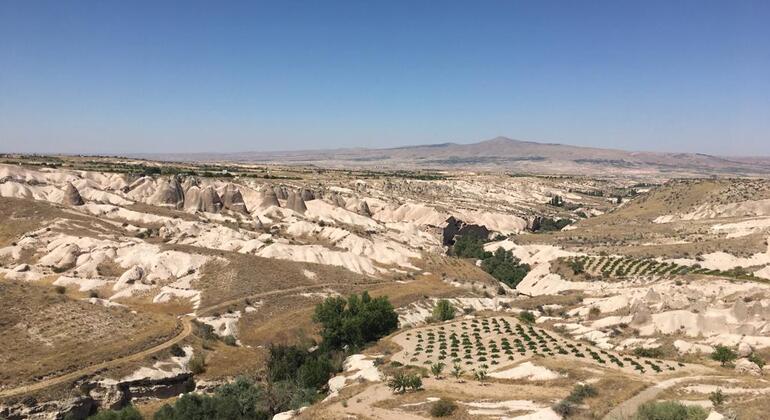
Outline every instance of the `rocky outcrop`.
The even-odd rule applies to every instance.
[[[300,195],[296,191],[291,191],[288,196],[287,201],[286,207],[299,213],[304,214],[307,209],[305,202]]]
[[[76,187],[70,182],[67,183],[64,189],[64,193],[62,199],[62,204],[70,206],[79,206],[85,203]]]
[[[198,211],[202,211],[200,197],[201,199],[201,189],[197,186],[192,186],[187,189],[185,195],[185,199],[184,210],[188,212],[194,213]]]
[[[213,186],[208,186],[202,190],[200,194],[199,205],[200,210],[204,212],[212,213],[216,213],[220,212],[223,207],[222,201],[219,195],[216,191]]]
[[[329,200],[333,205],[344,208],[346,207],[346,202],[344,198],[336,192],[331,192],[333,193],[329,196]]]
[[[20,402],[9,405],[0,405],[0,419],[16,420],[29,419],[64,419],[81,420],[86,419],[100,409],[107,409],[116,410],[126,406],[134,399],[144,399],[153,398],[166,399],[195,390],[195,383],[190,373],[181,373],[177,375],[160,379],[145,379],[129,381],[88,381],[77,384],[77,388],[86,395],[42,402],[32,398],[25,398]]]
[[[248,213],[247,208],[245,202],[241,193],[235,185],[231,184],[227,184],[224,189],[222,197],[222,203],[225,209],[237,212],[244,213]]]
[[[311,190],[307,188],[303,188],[300,193],[300,194],[302,198],[305,202],[310,201],[316,199],[315,193]]]
[[[744,358],[749,356],[752,354],[753,350],[750,344],[745,342],[739,342],[737,351],[738,357],[744,357]]]
[[[286,187],[282,186],[277,186],[273,188],[275,193],[276,197],[281,200],[287,200],[289,195],[287,190]]]
[[[373,216],[372,215],[371,211],[366,201],[364,200],[360,200],[357,206],[356,211],[357,214],[369,217]]]
[[[644,303],[637,303],[632,309],[632,319],[630,325],[634,326],[638,326],[646,324],[652,320],[651,312],[648,306]]]
[[[742,359],[737,360],[735,364],[735,371],[739,373],[752,375],[755,376],[760,376],[762,373],[762,369],[757,365],[749,360],[745,358],[740,358]]]
[[[267,208],[273,206],[280,207],[280,205],[275,189],[271,188],[266,188],[263,194],[262,201],[260,205],[261,208]]]
[[[526,229],[533,232],[540,230],[543,218],[540,216],[532,216],[527,218],[526,225]]]
[[[184,193],[181,185],[176,177],[172,177],[166,180],[159,180],[155,191],[148,200],[148,203],[156,206],[171,207],[177,209],[183,209],[185,200]]]
[[[122,274],[115,284],[113,286],[113,290],[117,291],[123,289],[136,282],[141,281],[144,276],[144,271],[142,267],[138,266],[133,266]]]

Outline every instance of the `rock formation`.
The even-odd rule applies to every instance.
[[[261,208],[267,208],[271,206],[281,207],[277,197],[276,190],[269,187],[264,190],[263,195],[262,201],[260,205]]]
[[[202,210],[200,205],[201,191],[198,186],[192,186],[187,189],[185,195],[185,199],[184,210],[188,212],[194,213]]]
[[[288,196],[287,203],[286,207],[299,213],[304,214],[307,209],[305,202],[300,195],[296,191],[291,191]]]
[[[307,188],[303,188],[300,194],[302,198],[305,202],[310,201],[316,199],[315,193],[311,190]]]
[[[155,191],[148,200],[148,203],[153,205],[183,209],[185,200],[184,193],[181,185],[176,177],[171,177],[170,179],[164,180],[159,180]]]
[[[122,274],[115,284],[113,286],[113,290],[117,291],[123,289],[129,285],[141,280],[144,275],[144,271],[142,267],[138,266],[133,266]]]
[[[221,211],[223,204],[221,199],[216,191],[213,186],[208,186],[202,190],[200,196],[200,207],[201,211],[212,213],[217,213]]]
[[[360,200],[358,204],[356,209],[356,213],[369,217],[372,215],[369,207],[366,201],[364,200]]]
[[[70,206],[79,206],[85,204],[79,192],[74,185],[70,182],[68,182],[65,187],[63,196],[62,200],[62,204]]]
[[[346,206],[346,202],[342,196],[341,196],[336,192],[332,192],[332,193],[329,197],[330,202],[334,205],[340,207],[345,208]]]
[[[248,213],[243,197],[241,193],[235,185],[231,184],[227,184],[224,189],[222,197],[222,201],[224,208],[233,211],[243,213]]]
[[[276,186],[275,188],[274,186],[274,191],[277,198],[281,200],[285,200],[288,199],[288,194],[287,189],[283,186]]]

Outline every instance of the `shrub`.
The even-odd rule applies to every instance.
[[[395,375],[388,380],[387,385],[394,393],[400,394],[410,390],[416,391],[422,388],[422,380],[418,374],[408,374],[403,371],[395,372]]]
[[[570,394],[564,399],[570,402],[576,404],[582,403],[585,398],[593,397],[599,394],[593,386],[586,384],[576,384]]]
[[[724,394],[720,388],[709,394],[709,399],[712,403],[714,407],[719,407],[725,402],[726,398]]]
[[[206,371],[205,355],[199,353],[193,356],[188,363],[188,367],[193,374],[200,374]]]
[[[445,321],[453,319],[455,316],[455,309],[450,302],[446,299],[441,299],[437,301],[437,302],[433,310],[433,318],[438,321]]]
[[[430,412],[431,416],[436,417],[445,417],[450,415],[454,412],[457,407],[453,401],[443,398],[433,403]]]
[[[108,410],[99,412],[92,416],[88,419],[95,420],[142,420],[142,416],[133,406],[129,405],[119,410]]]
[[[637,357],[654,358],[661,358],[665,355],[661,348],[648,348],[636,347],[633,352]]]
[[[213,327],[211,325],[196,321],[194,322],[195,328],[195,335],[196,335],[204,340],[215,340],[216,336],[214,333]]]
[[[532,324],[534,323],[536,319],[533,313],[532,313],[528,311],[523,311],[518,316],[521,321],[527,324]]]
[[[445,366],[445,364],[441,362],[439,362],[431,365],[431,372],[436,379],[438,379],[443,371]]]
[[[560,401],[552,407],[553,411],[559,415],[565,418],[571,416],[574,412],[576,408],[574,404],[570,402],[565,399]]]
[[[707,418],[708,414],[705,409],[699,406],[687,406],[677,401],[666,401],[664,402],[648,402],[641,405],[638,409],[635,416],[635,420],[703,420]]]
[[[66,291],[66,287],[59,285],[57,286],[55,286],[54,289],[57,294],[64,294]]]
[[[223,338],[223,342],[227,345],[232,346],[236,346],[237,342],[236,338],[232,335],[228,335]]]
[[[172,356],[177,357],[181,357],[185,356],[185,351],[177,344],[175,344],[170,347],[170,352]]]
[[[463,372],[461,365],[459,363],[455,363],[451,372],[452,376],[456,379],[459,379],[461,376]]]
[[[748,360],[754,363],[761,368],[763,368],[766,363],[764,359],[760,356],[757,354],[752,352],[749,356]]]
[[[711,355],[712,359],[720,362],[721,366],[725,367],[726,366],[737,358],[737,354],[733,350],[728,347],[721,345],[716,345],[714,351]]]

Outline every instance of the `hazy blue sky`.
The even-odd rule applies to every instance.
[[[230,2],[52,1],[0,0],[0,151],[109,153],[132,152],[274,150],[356,146],[377,147],[444,142],[472,142],[501,135],[526,140],[641,150],[688,151],[734,155],[770,154],[770,1],[475,1],[301,1],[291,0]]]

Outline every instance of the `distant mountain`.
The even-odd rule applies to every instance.
[[[135,157],[182,161],[224,161],[291,164],[307,164],[328,167],[357,167],[399,169],[458,169],[515,171],[535,173],[578,174],[689,176],[718,175],[770,175],[770,158],[728,158],[696,153],[671,153],[637,152],[515,140],[503,136],[492,139],[471,144],[447,143],[379,149],[356,148],[275,152],[264,152],[136,155]]]

